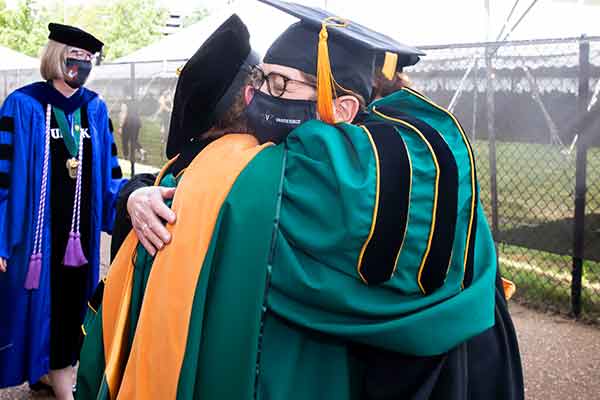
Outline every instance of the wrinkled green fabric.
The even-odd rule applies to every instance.
[[[100,306],[96,314],[89,308],[84,319],[83,328],[86,333],[80,354],[80,364],[78,368],[76,399],[108,399],[108,388],[104,380],[105,360],[102,324],[102,307]],[[142,245],[138,244],[135,257],[131,299],[129,331],[127,341],[128,352],[130,351],[133,340],[146,286],[152,266],[153,258]],[[161,185],[167,187],[174,187],[178,184],[173,174],[168,174],[161,180]],[[172,200],[167,200],[168,207],[172,206]]]
[[[363,130],[353,125],[339,125],[338,129],[312,120],[296,129],[285,142],[288,149],[280,226],[277,234],[271,286],[268,298],[269,307],[276,315],[301,327],[348,340],[352,340],[406,354],[426,356],[443,353],[493,325],[494,321],[494,279],[496,270],[494,246],[483,212],[479,213],[478,229],[475,244],[475,273],[472,285],[466,290],[461,289],[462,275],[449,275],[445,285],[430,295],[406,295],[407,289],[399,288],[396,282],[378,286],[367,286],[360,280],[356,270],[361,247],[367,237],[373,208],[372,198],[376,180],[368,139]],[[418,204],[410,206],[419,209]]]
[[[284,154],[283,147],[270,147],[261,151],[238,177],[222,207],[214,229],[213,238],[205,258],[193,303],[188,342],[177,392],[177,399],[251,399],[254,394],[264,301],[268,276],[272,237],[277,216],[278,198]]]
[[[361,368],[348,352],[346,344],[352,341],[410,355],[433,355],[443,353],[494,325],[494,283],[496,265],[493,241],[480,203],[475,241],[475,265],[472,285],[463,290],[461,284],[466,222],[458,223],[451,269],[444,285],[431,294],[423,295],[418,291],[414,271],[423,251],[429,231],[424,228],[432,213],[431,155],[407,131],[396,129],[407,144],[413,165],[410,217],[414,226],[407,227],[411,245],[400,258],[395,276],[385,284],[369,286],[361,281],[357,271],[359,255],[371,228],[377,188],[376,160],[369,137],[362,128],[346,124],[331,126],[312,120],[292,132],[284,144],[265,149],[252,160],[237,179],[221,209],[195,292],[185,357],[176,398],[206,400],[215,399],[355,399],[360,391],[356,377]],[[461,148],[448,116],[415,98],[410,93],[382,99],[378,104],[401,106],[404,112],[423,119],[439,131],[445,131],[450,148],[460,154]],[[460,164],[459,217],[464,219],[470,186],[465,165]]]
[[[461,133],[447,113],[433,106],[409,91],[401,90],[368,106],[371,110],[380,106],[392,107],[416,117],[433,127],[439,132],[452,151],[458,168],[459,176],[457,215],[454,245],[448,279],[452,282],[458,282],[462,280],[463,275],[461,266],[464,265],[464,250],[467,234],[470,210],[471,192],[471,171],[467,146]],[[399,267],[395,279],[389,283],[401,290],[409,285],[414,272],[406,266],[415,265],[415,259],[406,257],[412,253],[412,249],[421,249],[426,243],[423,239],[424,232],[414,232],[415,226],[420,224],[409,223],[408,230],[409,234],[405,241],[404,250],[398,262]],[[432,172],[428,172],[431,178],[426,179],[413,179],[413,184],[411,201],[412,205],[409,221],[415,222],[415,218],[423,218],[431,214],[431,210],[428,206],[428,201],[418,193],[425,192],[431,197],[433,181]],[[425,173],[420,171],[432,168],[430,157],[426,154],[419,155],[414,147],[416,141],[422,147],[422,143],[416,139],[414,134],[400,126],[395,126],[401,133],[409,148],[412,156],[413,174],[418,177]],[[385,121],[379,116],[370,112],[368,121]],[[429,187],[421,190],[422,185]],[[416,291],[410,293],[418,293],[418,286]]]
[[[74,395],[76,399],[95,399],[100,389],[104,373],[105,365],[102,324],[102,307],[100,307],[95,314],[91,309],[87,311],[83,326],[86,333],[81,351],[80,360],[77,377],[77,389]]]

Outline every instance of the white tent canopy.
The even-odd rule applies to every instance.
[[[256,51],[263,54],[275,38],[288,26],[293,23],[296,19],[255,0],[239,0],[231,5],[216,10],[207,17],[193,25],[144,48],[138,50],[127,56],[120,58],[115,62],[137,62],[167,60],[184,60],[190,58],[205,40],[228,18],[234,13],[238,15],[248,27],[251,34],[251,44]]]
[[[376,29],[381,32],[410,45],[480,42],[487,40],[486,13],[483,0],[458,0],[450,2],[443,2],[436,0],[426,0],[406,2],[394,2],[387,0],[370,0],[367,6],[362,0],[326,0],[328,9],[338,15]],[[256,0],[238,0],[226,6],[219,2],[208,17],[193,25],[116,61],[119,65],[107,65],[95,69],[92,79],[125,79],[131,76],[129,63],[135,63],[135,75],[136,79],[147,78],[175,77],[175,70],[188,60],[218,26],[235,13],[246,23],[250,32],[252,47],[262,56],[275,38],[297,19]],[[588,36],[600,35],[600,25],[594,22],[600,19],[600,6],[586,6],[564,0],[540,0],[511,35],[509,39],[527,39],[577,36],[585,32]],[[495,40],[514,2],[508,1],[492,2],[491,40]],[[520,1],[519,6],[508,24],[509,29],[530,5],[532,1]],[[422,61],[434,61],[449,52],[450,58],[467,54],[450,50],[446,52],[432,52]],[[534,54],[541,56],[565,49],[547,47],[534,49]],[[295,0],[303,4],[324,7],[325,0]],[[577,54],[570,49],[572,59],[577,63]],[[417,69],[427,68],[427,62],[418,64]],[[520,53],[528,51],[525,47],[517,49]]]
[[[378,30],[402,42],[413,45],[479,42],[487,40],[486,13],[483,0],[459,0],[450,2],[435,0],[426,0],[406,2],[394,2],[387,0],[370,0],[367,4],[362,0],[295,0],[300,3],[323,7],[326,3],[328,9],[337,14]],[[238,0],[229,5],[214,8],[210,16],[191,26],[116,61],[121,62],[131,62],[188,59],[195,51],[222,22],[235,12],[249,27],[252,45],[262,55],[275,38],[296,19],[255,0]],[[585,33],[589,36],[600,34],[600,26],[596,21],[600,20],[600,6],[577,5],[576,1],[540,0],[509,38],[514,39],[527,39],[578,36]],[[512,1],[492,2],[491,40],[495,40],[513,4]],[[521,1],[510,23],[509,28],[532,2]]]
[[[0,46],[0,70],[32,69],[38,68],[40,63],[38,59],[28,56],[8,48]]]

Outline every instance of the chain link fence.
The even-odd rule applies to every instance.
[[[173,96],[177,81],[177,69],[183,66],[186,60],[173,60],[136,63],[106,63],[94,68],[86,86],[100,95],[107,104],[114,128],[119,154],[124,172],[128,174],[155,170],[164,164],[166,140],[168,133]],[[10,70],[0,72],[0,102],[14,90],[27,84],[41,79],[38,70]]]
[[[476,152],[481,197],[498,246],[499,262],[503,275],[517,283],[517,299],[545,308],[592,319],[600,318],[600,101],[600,38],[565,39],[437,46],[426,46],[427,57],[407,71],[416,88],[456,114],[472,141]],[[108,105],[114,124],[120,155],[130,161],[123,163],[125,172],[141,172],[161,166],[165,161],[164,151],[177,75],[176,71],[186,60],[176,60],[131,64],[105,64],[94,69],[89,87],[101,94]],[[17,87],[39,79],[38,71],[0,71],[0,100]]]
[[[516,283],[518,299],[544,308],[594,319],[600,317],[600,146],[600,104],[596,103],[600,90],[600,41],[596,38],[561,39],[426,47],[427,57],[409,72],[416,87],[456,114],[471,137],[476,153],[481,197],[498,246],[499,263],[503,275]]]

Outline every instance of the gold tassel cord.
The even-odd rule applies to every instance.
[[[386,51],[385,54],[384,63],[381,70],[382,73],[388,80],[392,80],[395,76],[398,62],[398,54]]]

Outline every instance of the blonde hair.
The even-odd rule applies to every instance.
[[[62,80],[65,76],[65,70],[64,65],[68,51],[68,46],[50,39],[42,51],[41,59],[40,72],[43,79],[47,81],[57,79]]]

